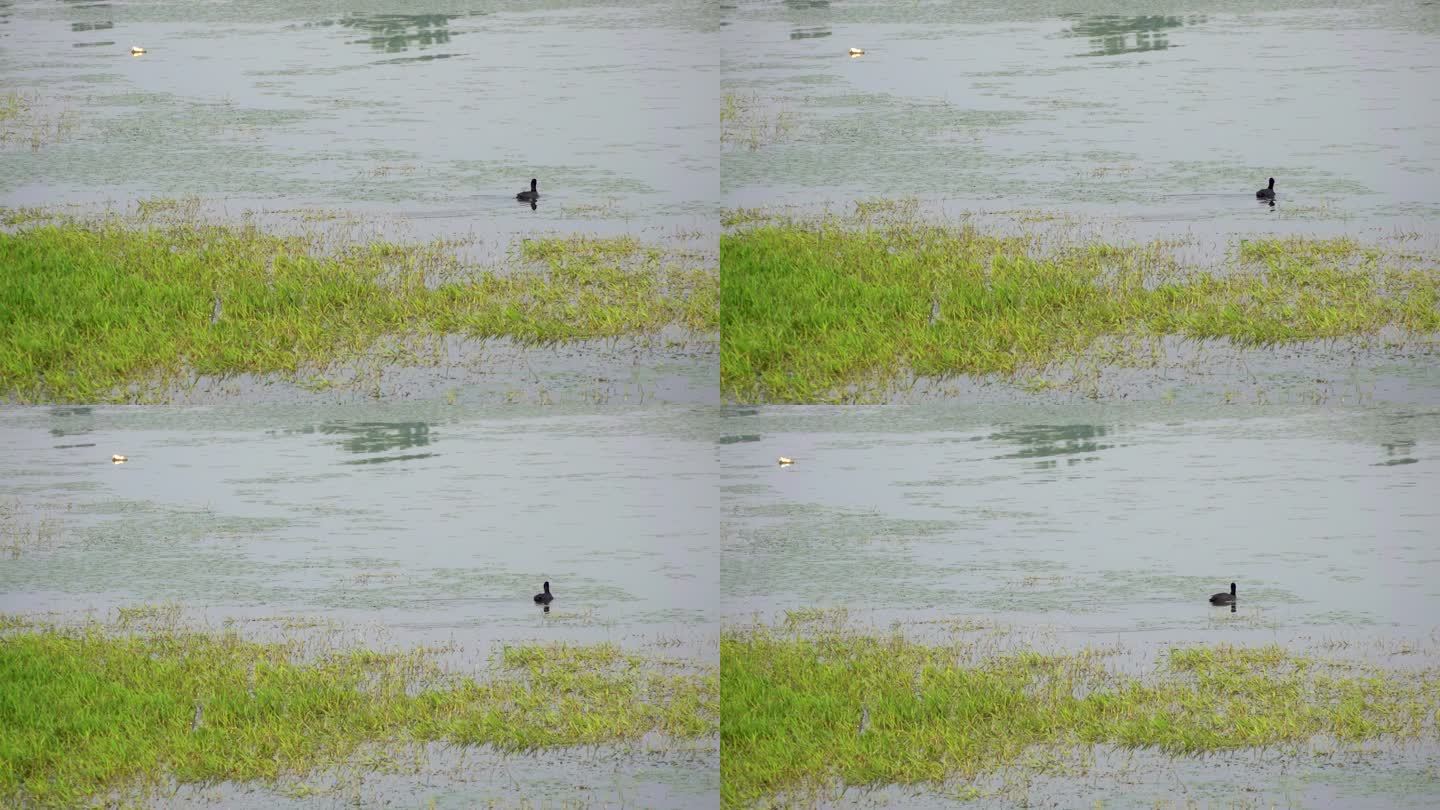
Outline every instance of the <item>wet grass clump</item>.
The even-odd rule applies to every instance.
[[[1301,744],[1322,735],[1343,744],[1433,736],[1440,699],[1440,673],[1392,672],[1369,666],[1318,661],[1274,646],[1251,648],[1224,645],[1173,648],[1146,677],[1118,675],[1104,667],[1105,650],[1053,655],[1030,652],[994,657],[980,654],[968,643],[934,646],[896,636],[880,637],[837,631],[802,633],[762,628],[724,633],[721,644],[722,805],[735,808],[826,792],[839,785],[876,786],[968,780],[1022,763],[1027,750],[1104,745],[1190,755],[1223,750]]]
[[[1415,335],[1440,332],[1440,274],[1430,265],[1343,239],[1246,240],[1220,267],[1186,267],[1168,243],[1051,242],[1037,236],[985,233],[973,227],[919,223],[900,206],[870,202],[860,222],[835,218],[818,221],[764,219],[753,215],[728,217],[733,227],[721,236],[721,378],[724,395],[739,402],[813,402],[881,399],[906,380],[972,375],[1017,377],[1080,358],[1106,338],[1150,340],[1164,336],[1227,340],[1244,347],[1369,335],[1391,326]]]
[[[678,670],[625,652],[612,645],[525,645],[504,648],[488,677],[460,676],[442,671],[425,651],[397,653],[342,649],[307,661],[296,643],[255,643],[232,633],[214,634],[167,630],[120,636],[95,627],[61,629],[20,624],[0,637],[0,803],[10,806],[68,806],[149,790],[168,782],[267,780],[343,763],[366,746],[437,741],[523,751],[550,747],[633,742],[653,731],[677,740],[714,736],[718,725],[716,676],[712,673]]]
[[[514,262],[502,268],[473,267],[459,260],[446,243],[412,244],[377,241],[333,247],[308,237],[267,234],[252,227],[190,223],[26,219],[17,230],[0,234],[0,398],[21,402],[125,401],[137,398],[137,390],[197,375],[272,374],[295,377],[304,369],[323,369],[356,360],[398,338],[504,337],[529,345],[656,334],[670,326],[700,335],[717,330],[718,281],[713,268],[674,259],[631,238],[544,238],[524,241]]]

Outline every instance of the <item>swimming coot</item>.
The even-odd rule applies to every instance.
[[[538,200],[539,196],[537,188],[537,180],[532,178],[529,191],[523,191],[516,194],[516,199],[522,201],[531,201]]]
[[[542,593],[536,594],[533,598],[535,603],[548,605],[553,599],[553,596],[550,590],[550,584],[547,580],[544,584],[544,589]]]
[[[1224,592],[1217,593],[1212,595],[1209,600],[1212,605],[1230,605],[1235,603],[1236,599],[1236,583],[1232,582],[1228,593]]]
[[[1257,191],[1255,196],[1259,199],[1275,199],[1275,193],[1274,188],[1275,180],[1272,176],[1269,180],[1268,187]]]

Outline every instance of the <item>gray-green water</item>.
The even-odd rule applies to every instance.
[[[1321,634],[1430,638],[1440,614],[1440,511],[1433,494],[1440,491],[1440,410],[1413,406],[1318,409],[1282,407],[1211,408],[1138,404],[1047,408],[1019,405],[985,407],[771,408],[729,411],[720,445],[723,516],[722,603],[726,619],[772,618],[801,607],[844,607],[871,624],[962,616],[1054,629],[1080,643],[1100,643],[1120,637],[1141,642],[1281,640]],[[1213,609],[1206,597],[1238,581],[1239,610]],[[793,466],[777,466],[779,455],[796,459]]]
[[[722,90],[754,107],[727,125],[720,172],[726,205],[843,206],[856,199],[915,195],[936,211],[1058,209],[1197,231],[1417,231],[1435,236],[1440,207],[1440,4],[1402,0],[1349,7],[1303,2],[1205,2],[1190,5],[1121,3],[823,2],[736,2],[723,5]],[[1278,206],[1257,205],[1254,192],[1277,177]],[[850,47],[864,48],[864,57],[848,57]]]
[[[237,0],[215,3],[59,3],[22,0],[0,4],[0,89],[38,99],[30,112],[5,126],[16,135],[0,147],[0,205],[125,204],[137,198],[197,195],[231,212],[317,206],[404,216],[423,232],[476,234],[501,241],[538,229],[656,234],[713,227],[718,200],[718,29],[710,6],[679,0],[609,4],[585,2],[443,2],[420,9],[396,1],[347,4]],[[542,198],[534,212],[513,197],[537,177]],[[64,126],[32,149],[29,136]],[[147,48],[144,56],[131,57],[131,45]]]

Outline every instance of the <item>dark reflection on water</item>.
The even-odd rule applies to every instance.
[[[829,9],[830,5],[829,0],[785,0],[784,5],[788,8],[796,10]]]
[[[988,439],[995,441],[1011,442],[1021,445],[1021,449],[1013,453],[1000,455],[996,458],[1043,458],[1096,452],[1111,448],[1114,444],[1102,443],[1095,440],[1105,437],[1110,431],[1104,426],[1078,424],[1080,425],[1028,425],[991,434]]]
[[[452,35],[448,27],[451,20],[457,19],[460,15],[428,14],[352,14],[338,21],[339,25],[370,35],[365,39],[352,40],[352,44],[369,44],[374,50],[388,52],[401,52],[412,46],[422,48],[448,43]]]
[[[833,32],[827,28],[797,28],[789,34],[791,40],[798,40],[814,38],[821,38],[831,36]]]
[[[106,21],[104,22],[96,22],[90,23],[80,22],[72,23],[71,28],[72,32],[81,32],[103,30],[114,29],[114,21]]]
[[[335,422],[283,432],[287,435],[351,435],[338,444],[346,451],[359,454],[370,454],[423,447],[431,445],[430,426],[427,422],[369,422],[351,423]]]
[[[358,465],[377,464],[421,459],[434,457],[440,454],[434,453],[420,453],[395,456],[388,456],[358,459],[342,462],[347,465]]]
[[[60,437],[70,435],[79,435],[92,432],[95,425],[93,408],[88,406],[60,406],[49,409],[48,413],[62,423],[53,425],[49,431],[52,436]]]
[[[1415,446],[1415,442],[1412,438],[1411,440],[1399,440],[1391,442],[1384,442],[1381,446],[1386,450],[1386,456],[1409,455]]]
[[[742,435],[729,435],[720,437],[717,443],[723,445],[761,441],[761,435],[757,434],[746,434]]]
[[[1207,18],[1203,15],[1195,15],[1185,18],[1163,15],[1122,16],[1116,15],[1062,15],[1062,17],[1072,16],[1080,18],[1065,34],[1065,36],[1090,39],[1091,50],[1083,56],[1105,56],[1168,49],[1170,45],[1166,30],[1187,25],[1203,24]]]
[[[1371,466],[1397,466],[1418,463],[1419,459],[1415,455],[1417,444],[1414,434],[1412,413],[1389,419],[1392,435],[1379,443],[1387,458]]]

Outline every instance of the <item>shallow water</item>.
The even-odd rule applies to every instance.
[[[960,617],[1054,633],[1066,644],[1295,641],[1301,638],[1431,640],[1440,611],[1440,509],[1433,496],[1440,488],[1440,412],[1429,406],[1386,405],[1370,408],[1212,407],[1150,404],[1047,408],[1015,404],[984,407],[769,408],[729,411],[720,445],[722,514],[722,611],[726,621],[783,619],[784,611],[805,607],[846,607],[853,621],[877,626]],[[1212,608],[1206,597],[1238,581],[1238,610]],[[796,459],[794,466],[777,466],[781,455]]]
[[[1172,9],[1133,5],[922,3],[861,2],[728,3],[723,7],[722,91],[757,103],[752,122],[785,122],[759,139],[727,138],[720,165],[726,205],[844,206],[854,199],[916,195],[935,210],[1060,209],[1203,231],[1344,231],[1375,227],[1435,234],[1440,201],[1440,6],[1429,2],[1384,2],[1351,9],[1301,2],[1212,2]],[[1277,177],[1278,206],[1257,205],[1254,193],[1271,176]],[[863,57],[847,57],[850,46],[866,49]],[[742,122],[730,134],[754,131]]]
[[[327,4],[240,0],[210,4],[134,3],[57,3],[22,0],[0,6],[0,87],[40,97],[40,120],[69,122],[66,131],[32,150],[27,142],[0,146],[0,206],[81,203],[122,205],[137,198],[197,195],[241,210],[323,206],[405,216],[432,233],[472,233],[495,239],[539,229],[614,233],[712,229],[718,194],[718,29],[709,4],[670,0],[638,0],[618,6],[585,2],[434,3],[419,15],[406,3]],[[513,198],[537,176],[542,198],[536,211]],[[132,44],[149,50],[132,58]]]
[[[219,615],[287,615],[381,622],[402,642],[452,638],[481,651],[497,641],[523,638],[641,644],[663,638],[682,641],[686,652],[712,658],[718,588],[714,471],[706,412],[679,407],[552,414],[531,404],[477,411],[432,402],[408,406],[155,408],[11,408],[0,419],[0,497],[20,503],[26,516],[55,519],[62,528],[59,542],[26,544],[0,568],[0,611],[106,609],[117,604],[170,600]],[[558,599],[544,615],[530,598],[548,578]],[[113,452],[129,456],[125,464],[110,463]]]
[[[1179,758],[1143,751],[1100,749],[1083,758],[1066,754],[1052,758],[1050,771],[1025,783],[1002,774],[982,780],[980,785],[960,785],[954,790],[892,786],[871,790],[850,789],[821,807],[879,807],[911,809],[953,807],[960,798],[970,807],[1061,806],[1095,806],[1129,808],[1216,807],[1267,809],[1276,807],[1348,810],[1418,810],[1434,807],[1440,799],[1440,785],[1433,777],[1440,753],[1432,743],[1392,750],[1337,751],[1321,745],[1313,759],[1297,759],[1291,752],[1273,751],[1224,752],[1201,758]]]

